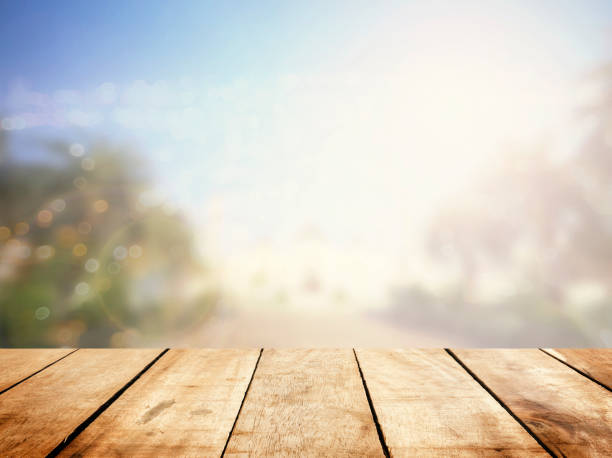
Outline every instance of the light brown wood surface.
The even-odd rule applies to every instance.
[[[520,424],[501,406],[455,361],[443,349],[412,349],[408,350],[355,350],[387,445],[392,456],[406,457],[423,456],[549,456],[546,452]]]
[[[506,349],[504,350],[452,350],[462,362],[472,371],[556,454],[562,456],[609,457],[612,450],[612,397],[608,391],[537,349]]]
[[[194,349],[190,350],[170,350],[128,389],[66,448],[60,456],[82,455],[103,457],[110,456],[203,456],[220,457],[239,409],[259,355],[259,350],[230,350]]]
[[[563,361],[574,368],[586,374],[612,390],[612,349],[546,349],[543,350]]]
[[[384,456],[353,353],[350,349],[336,350],[266,350],[263,353],[226,451],[226,455],[257,456]]]
[[[76,428],[136,375],[162,351],[158,349],[130,350],[81,349],[13,388],[0,395],[0,449],[2,456],[44,456],[50,452]]]
[[[610,350],[514,350],[454,350],[450,354],[441,349],[417,350],[307,350],[264,350],[258,363],[259,350],[106,350],[80,349],[69,354],[44,350],[0,350],[0,374],[11,388],[0,394],[0,456],[44,456],[52,452],[67,456],[315,456],[401,456],[539,456],[548,451],[557,456],[612,456],[612,393],[605,387],[610,371]],[[379,419],[381,438],[374,419]]]
[[[1,392],[18,382],[51,364],[63,357],[74,351],[74,349],[0,349],[0,392]]]

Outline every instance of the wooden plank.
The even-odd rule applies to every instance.
[[[506,349],[502,350],[453,350],[459,359],[518,417],[532,430],[551,451],[560,456],[609,456],[612,449],[612,397],[608,391],[537,349]]]
[[[171,350],[135,382],[130,388],[69,444],[60,456],[71,456],[75,455],[92,456],[220,456],[238,412],[259,355],[259,350]]]
[[[408,349],[404,350],[355,350],[387,445],[392,456],[474,456],[485,455],[522,456],[549,456],[546,452],[527,431],[458,364],[443,349]]]
[[[575,369],[603,385],[608,389],[612,391],[612,349],[544,349],[546,352],[564,362]]]
[[[137,350],[125,349],[106,350],[100,349],[81,349],[13,388],[0,396],[0,456],[44,456],[50,452],[103,404],[136,375],[162,351],[158,349]]]
[[[226,451],[226,455],[274,456],[384,456],[353,353],[350,349],[337,350],[311,349],[307,350],[264,350]]]
[[[0,372],[0,393],[17,383],[74,351],[74,349],[0,349],[0,366],[2,369]]]

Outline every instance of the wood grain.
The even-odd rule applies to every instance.
[[[610,390],[612,390],[612,349],[543,349],[545,351],[581,372],[596,380]]]
[[[238,412],[259,355],[259,350],[195,350],[170,350],[148,371],[144,374],[118,399],[78,436],[69,445],[60,456],[82,455],[87,456],[220,456]]]
[[[549,456],[546,452],[512,416],[499,404],[455,361],[442,349],[409,349],[403,350],[355,350],[387,445],[392,456],[527,456]]]
[[[606,389],[594,383],[553,358],[536,349],[505,349],[503,350],[453,350],[463,363],[468,367],[557,455],[566,456],[609,456],[612,449],[612,397]]]
[[[0,379],[0,393],[20,381],[51,364],[74,351],[74,349],[0,349]]]
[[[314,350],[264,350],[226,451],[226,455],[266,456],[383,456],[382,447],[379,440],[355,359],[351,350]]]
[[[158,349],[137,350],[117,349],[112,350],[94,349],[81,349],[13,388],[0,396],[0,449],[2,456],[44,456],[50,452],[76,428],[136,375],[162,351]]]

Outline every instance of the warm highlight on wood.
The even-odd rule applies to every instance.
[[[505,456],[548,455],[529,434],[488,393],[443,350],[439,349],[421,350],[357,350],[358,358],[390,452],[395,456],[468,456],[478,452],[497,453]]]
[[[612,391],[612,349],[545,349],[545,351],[564,362],[570,366],[596,380],[603,385]]]
[[[561,456],[609,457],[612,450],[612,397],[607,390],[547,355],[541,351],[534,349],[507,349],[505,350],[455,350],[457,355],[517,416],[521,418],[534,433],[556,454]]]
[[[580,349],[467,350],[417,349],[388,350],[316,349],[275,350],[245,349],[131,350],[83,349],[74,350],[0,350],[0,380],[5,388],[0,395],[0,456],[211,456],[455,456],[610,456],[612,445],[612,394],[607,386],[610,382],[610,350]]]

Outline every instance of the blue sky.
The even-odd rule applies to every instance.
[[[550,39],[549,34],[555,33],[580,51],[574,56],[578,60],[592,58],[604,51],[600,32],[612,14],[612,4],[606,1],[472,2],[348,2],[256,2],[158,1],[86,2],[4,1],[0,2],[0,39],[3,44],[3,63],[0,69],[0,82],[4,85],[13,78],[23,78],[40,90],[53,90],[59,87],[83,88],[99,81],[128,82],[135,79],[155,80],[176,78],[187,75],[221,81],[238,76],[265,77],[277,73],[352,66],[383,31],[398,32],[430,18],[448,15],[507,15],[509,21],[521,21],[527,26],[525,38]],[[540,32],[535,34],[527,28],[533,19]]]
[[[350,35],[374,23],[380,12],[362,3],[347,3],[231,2],[182,1],[178,2],[148,1],[106,2],[2,2],[2,25],[0,36],[5,44],[1,77],[3,82],[16,77],[23,77],[41,89],[54,89],[58,86],[78,87],[90,84],[91,80],[126,82],[136,79],[170,79],[187,74],[221,80],[242,74],[260,75],[317,65],[322,60],[333,60],[339,56],[329,56],[329,50],[355,40]]]

